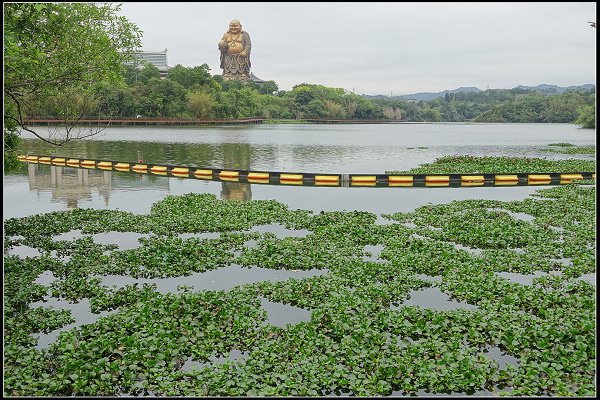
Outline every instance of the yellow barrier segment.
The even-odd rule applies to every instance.
[[[398,186],[409,187],[413,186],[413,182],[414,178],[413,176],[406,176],[390,175],[388,178],[388,185],[391,186]]]
[[[441,181],[437,182],[433,181],[433,182],[426,181],[425,184],[425,186],[430,187],[440,187],[449,186],[451,182],[447,181],[448,182]]]
[[[286,174],[282,173],[281,175],[280,173],[280,182],[281,180],[290,181],[302,181],[303,177],[303,175],[301,174]]]
[[[82,160],[80,165],[85,168],[95,168],[96,166],[96,164],[94,160],[84,160],[83,162]]]
[[[294,180],[284,179],[280,179],[279,183],[285,185],[304,185],[303,180]]]
[[[529,174],[528,176],[528,180],[533,181],[544,181],[551,180],[551,179],[550,175],[546,174]]]
[[[595,180],[596,179],[596,175],[594,172],[592,175],[592,179]]]
[[[461,181],[462,183],[469,182],[484,182],[485,180],[483,175],[465,175],[461,176]]]
[[[59,165],[65,165],[66,161],[64,158],[55,158],[53,159],[52,160],[52,164]]]
[[[171,170],[171,173],[174,175],[189,175],[189,168],[182,168],[176,167]]]
[[[167,167],[165,166],[152,166],[150,170],[151,173],[159,175],[167,175]]]
[[[200,169],[196,169],[194,173],[194,176],[199,179],[212,179],[212,170]]]
[[[583,180],[583,178],[582,174],[560,174],[560,179],[563,180]]]
[[[39,163],[46,164],[51,164],[51,158],[49,157],[40,157],[38,160]]]
[[[471,181],[473,182],[467,181],[461,181],[461,186],[483,186],[485,182],[483,181]]]
[[[79,159],[70,159],[66,161],[66,164],[70,166],[79,166]]]
[[[269,183],[269,179],[267,178],[249,178],[247,179],[249,183],[254,183],[267,184]]]
[[[222,171],[219,173],[219,177],[220,179],[229,178],[238,178],[239,176],[239,172],[237,171]]]
[[[351,179],[351,184],[354,186],[375,186],[376,184],[376,176],[352,176]]]
[[[98,162],[97,166],[99,169],[106,170],[112,170],[113,166],[112,162],[106,161],[100,161],[102,162]]]
[[[117,163],[114,167],[115,170],[122,171],[129,171],[130,167],[130,164],[126,163]]]
[[[132,167],[133,172],[134,171],[140,173],[147,173],[147,165],[141,164],[137,164]]]
[[[269,177],[269,173],[263,173],[253,172],[249,172],[247,176],[247,178],[248,180],[253,179],[260,180],[267,179],[268,181]]]
[[[27,158],[27,156],[23,155],[18,155],[17,158],[18,161],[26,162]]]
[[[315,175],[315,183],[316,181],[323,182],[338,182],[339,180],[339,176],[331,175]]]
[[[38,157],[36,156],[27,156],[26,159],[27,162],[32,163],[37,163],[38,161]]]
[[[425,182],[428,183],[449,183],[450,180],[449,176],[426,176],[425,178]]]
[[[461,186],[483,186],[485,182],[484,176],[482,175],[464,175],[462,176],[461,177]]]
[[[550,175],[544,174],[529,174],[528,177],[528,184],[533,185],[538,184],[542,185],[551,182],[551,178]]]
[[[315,175],[315,185],[318,186],[337,186],[339,183],[339,176],[325,175]]]
[[[495,185],[517,185],[518,183],[518,176],[516,175],[495,175]]]

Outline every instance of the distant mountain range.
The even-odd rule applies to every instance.
[[[364,95],[365,98],[375,99],[380,98],[401,98],[407,100],[416,100],[429,101],[440,97],[444,97],[446,93],[456,93],[460,92],[462,93],[481,92],[482,90],[476,87],[461,87],[453,90],[446,90],[439,92],[422,92],[395,96],[377,95]],[[520,85],[515,88],[522,89],[530,89],[538,91],[545,94],[559,94],[569,90],[591,90],[595,89],[595,84],[587,84],[576,86],[561,87],[561,86],[545,84],[541,84],[536,86],[528,86]]]

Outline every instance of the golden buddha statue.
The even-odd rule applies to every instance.
[[[250,79],[250,59],[251,41],[248,33],[242,30],[242,24],[237,20],[232,20],[229,25],[229,30],[223,36],[222,40],[218,43],[218,47],[221,53],[220,62],[220,66],[223,70],[223,80],[237,79],[246,81]]]

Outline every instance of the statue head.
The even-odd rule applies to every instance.
[[[229,33],[237,34],[241,32],[242,32],[242,26],[240,22],[238,20],[234,19],[235,20],[230,21],[229,28]]]

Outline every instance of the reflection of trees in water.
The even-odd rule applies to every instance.
[[[53,156],[110,160],[124,162],[136,162],[141,158],[145,163],[177,165],[206,168],[216,168],[240,170],[251,170],[251,161],[257,154],[263,159],[271,160],[274,156],[275,146],[261,146],[260,155],[255,147],[247,143],[171,143],[98,140],[72,141],[59,148],[47,144],[37,139],[23,139],[20,148],[23,153]],[[251,184],[235,182],[222,182],[221,198],[229,200],[251,200]],[[124,179],[131,180],[139,176],[126,173],[117,173]],[[163,179],[149,175],[148,179]]]

